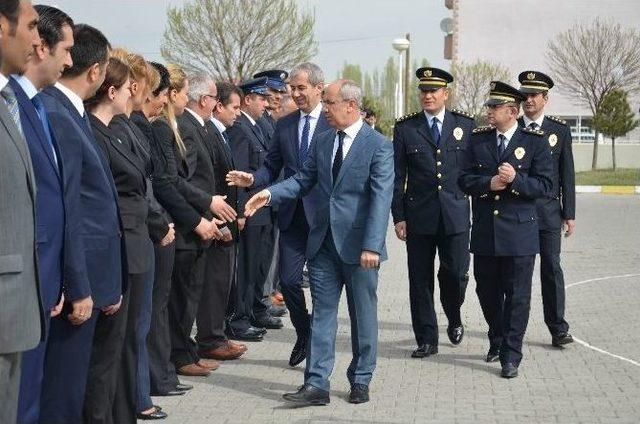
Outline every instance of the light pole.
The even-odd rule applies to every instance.
[[[395,117],[398,118],[404,114],[404,86],[403,79],[404,81],[403,64],[403,52],[409,48],[410,44],[409,40],[405,38],[397,38],[392,41],[392,45],[394,49],[398,51],[398,81],[396,86],[395,113]]]

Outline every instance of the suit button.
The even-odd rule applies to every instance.
[[[496,216],[500,213],[499,212],[498,210],[494,210],[493,212],[494,216]]]
[[[442,190],[442,186],[440,185],[438,185],[437,188],[440,192]]]
[[[499,195],[495,195],[494,200],[496,200],[496,201],[500,200],[500,196]]]
[[[439,160],[436,164],[437,166],[441,166],[442,164]]]
[[[439,172],[437,175],[437,178],[441,178],[442,176],[441,172],[440,174]]]

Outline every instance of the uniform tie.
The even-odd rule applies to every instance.
[[[537,123],[536,122],[532,122],[529,124],[529,128],[534,130],[538,130],[539,127]]]
[[[498,135],[499,142],[498,149],[499,157],[501,157],[506,149],[506,138],[503,133]]]
[[[439,145],[440,139],[440,132],[438,126],[439,121],[437,117],[433,117],[432,122],[431,128],[431,132],[434,142],[435,140],[436,145]]]

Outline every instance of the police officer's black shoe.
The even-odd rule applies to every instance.
[[[422,345],[421,345],[416,349],[412,352],[411,357],[416,358],[422,358],[430,356],[438,353],[438,349],[437,345],[424,344]]]
[[[495,347],[491,346],[489,350],[486,357],[485,362],[489,363],[491,362],[495,362],[499,360],[500,352],[500,351],[499,347]]]
[[[349,403],[356,404],[365,403],[369,401],[369,386],[362,384],[353,384],[350,391],[348,401]]]
[[[511,363],[505,363],[502,367],[501,373],[501,377],[509,379],[510,378],[514,378],[518,376],[518,368],[515,364]]]
[[[299,388],[297,392],[283,394],[283,398],[288,401],[298,404],[301,406],[318,406],[330,404],[329,392],[307,384],[305,384]]]
[[[562,346],[573,342],[574,341],[572,335],[567,332],[563,332],[552,335],[552,346],[557,347],[562,347]]]
[[[452,344],[456,345],[460,344],[463,338],[464,334],[464,327],[465,326],[462,325],[458,326],[450,326],[447,328],[447,332],[449,339],[450,340]]]

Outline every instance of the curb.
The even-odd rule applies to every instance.
[[[615,194],[640,194],[640,186],[603,186],[583,185],[576,186],[576,193],[592,193]]]

